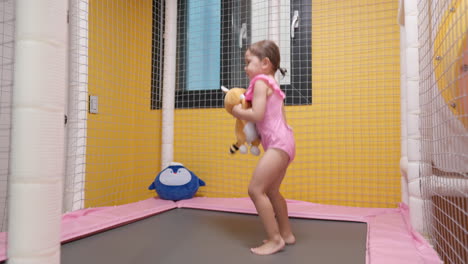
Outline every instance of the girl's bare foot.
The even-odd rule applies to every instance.
[[[286,245],[290,245],[295,244],[296,240],[293,234],[289,234],[291,235],[283,236],[282,235],[283,241],[284,239]],[[263,239],[263,243],[267,243],[269,241],[265,239],[264,241]]]
[[[296,240],[294,235],[291,232],[291,234],[283,236],[282,237],[286,244],[290,245],[295,244]]]
[[[273,254],[281,250],[285,247],[285,241],[281,238],[278,240],[269,240],[260,246],[256,248],[251,248],[251,251],[256,254],[259,255],[268,255]]]

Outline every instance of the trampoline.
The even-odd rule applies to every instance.
[[[252,202],[247,198],[215,198],[198,197],[176,202],[153,198],[134,203],[117,206],[84,209],[65,214],[62,218],[62,236],[61,263],[67,264],[84,263],[210,263],[370,263],[438,263],[438,256],[428,243],[414,231],[408,221],[408,208],[403,204],[398,208],[364,208],[324,205],[292,200],[287,201],[293,229],[298,243],[286,247],[276,254],[268,256],[258,256],[251,253],[249,248],[258,245],[265,235]],[[0,247],[0,261],[6,260],[5,247]],[[0,237],[5,243],[5,236]]]
[[[163,264],[194,263],[289,263],[365,263],[366,233],[366,224],[361,223],[303,219],[291,218],[291,223],[296,230],[298,242],[296,245],[286,247],[281,253],[265,257],[252,254],[248,248],[256,246],[265,236],[263,229],[256,216],[243,214],[210,211],[193,209],[172,209],[172,210],[114,229],[89,237],[69,243],[64,244],[61,251],[63,264],[94,263],[159,263]]]

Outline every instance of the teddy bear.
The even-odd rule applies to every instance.
[[[248,152],[247,146],[250,146],[250,153],[256,156],[260,154],[259,146],[261,142],[257,131],[254,123],[241,120],[236,118],[235,129],[235,133],[237,142],[231,145],[230,149],[230,153],[234,154],[238,149],[240,153],[245,154]],[[251,104],[245,100],[244,94],[247,90],[243,88],[234,88],[228,89],[222,85],[221,90],[225,93],[224,104],[225,108],[228,113],[232,114],[232,110],[235,105],[241,104],[243,109],[247,109],[251,107]]]

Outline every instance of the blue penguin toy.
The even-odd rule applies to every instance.
[[[150,190],[155,190],[161,199],[178,201],[177,200],[189,199],[193,197],[199,188],[201,186],[205,186],[205,182],[197,177],[194,173],[189,170],[179,163],[172,162],[169,166],[164,169],[157,175],[155,179],[148,188]]]

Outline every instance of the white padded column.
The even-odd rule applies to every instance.
[[[65,93],[67,86],[67,13],[68,1],[58,0],[16,0],[15,68],[12,107],[12,134],[9,189],[8,260],[9,264],[60,263],[60,232],[62,201],[62,185],[64,170],[64,125]]]
[[[420,188],[421,182],[420,168],[421,162],[421,136],[419,128],[420,107],[419,102],[419,53],[418,30],[418,14],[417,1],[404,1],[404,8],[405,38],[406,42],[405,46],[406,82],[406,100],[407,98],[406,115],[407,145],[407,165],[408,203],[410,210],[410,218],[412,226],[419,232],[423,233],[423,223],[422,219],[423,211],[423,199]]]

